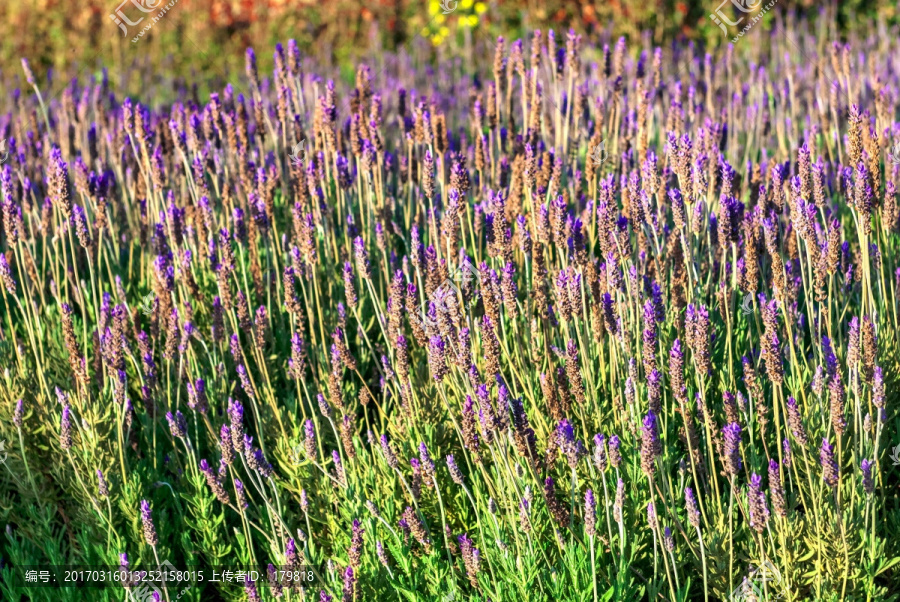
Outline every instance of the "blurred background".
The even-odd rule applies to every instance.
[[[479,44],[503,35],[513,39],[534,28],[564,30],[571,27],[583,34],[588,44],[612,36],[649,36],[658,45],[681,35],[713,46],[728,41],[709,15],[722,5],[722,0],[683,1],[661,0],[523,0],[516,1],[444,0],[124,0],[82,0],[74,3],[61,0],[1,0],[0,5],[0,67],[4,80],[21,76],[20,59],[26,56],[41,78],[46,73],[56,85],[78,74],[108,68],[110,79],[132,93],[146,87],[147,72],[190,79],[199,76],[223,77],[234,68],[243,71],[243,51],[250,45],[258,50],[261,69],[269,70],[274,43],[296,38],[303,53],[314,54],[317,62],[336,65],[342,75],[352,79],[353,60],[377,50],[413,48],[418,54],[471,56]],[[899,22],[897,0],[857,0],[824,2],[815,0],[777,0],[777,6],[795,15],[815,17],[826,10],[840,31],[864,26],[880,15],[890,24]],[[129,28],[127,37],[110,16],[118,10],[136,22],[142,15],[139,5],[164,14],[142,38],[133,43],[132,36],[151,19]],[[729,1],[756,8],[761,0],[725,0],[725,11],[735,12]],[[69,73],[76,66],[82,71]]]

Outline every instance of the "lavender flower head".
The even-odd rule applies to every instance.
[[[614,499],[613,510],[614,519],[619,523],[623,522],[624,498],[624,482],[620,477],[617,482],[616,494]]]
[[[733,477],[737,475],[742,465],[740,453],[741,437],[741,428],[738,423],[733,422],[722,429],[724,437],[724,462],[727,473]]]
[[[354,519],[352,524],[351,541],[351,545],[348,554],[350,566],[357,570],[361,567],[361,562],[364,530],[359,519]]]
[[[368,254],[362,237],[357,236],[353,241],[353,245],[356,262],[356,268],[360,275],[364,279],[369,279],[371,276],[371,269],[369,263]]]
[[[198,378],[193,384],[189,382],[188,385],[188,404],[191,409],[205,415],[208,411],[208,404],[206,392],[206,387],[204,379]]]
[[[347,483],[346,476],[338,450],[332,450],[332,459],[334,464],[336,477],[338,482],[341,486],[346,487]]]
[[[11,268],[4,253],[0,253],[0,278],[7,292],[10,296],[14,297],[16,293],[16,282],[13,277]]]
[[[201,459],[199,465],[199,469],[206,479],[207,483],[219,501],[225,504],[229,503],[230,499],[222,484],[222,481],[219,475],[211,467],[206,459]]]
[[[584,522],[585,534],[589,537],[594,537],[596,533],[596,500],[592,490],[588,489],[585,493],[584,510]]]
[[[252,444],[252,438],[245,434],[244,443],[244,453],[248,466],[253,470],[260,474],[263,479],[267,479],[271,477],[274,471],[272,466],[266,459],[261,449],[255,448]]]
[[[151,507],[147,500],[142,500],[140,503],[140,509],[143,533],[146,543],[152,547],[155,547],[158,543],[158,538],[152,515]]]
[[[240,402],[229,399],[228,413],[233,448],[239,453],[243,448],[244,431],[243,422],[243,408]]]
[[[751,527],[760,534],[764,531],[769,519],[769,511],[766,502],[766,497],[761,487],[761,476],[755,473],[751,477],[748,492],[749,521]]]
[[[649,476],[653,475],[656,469],[655,462],[656,458],[661,454],[661,445],[658,434],[657,419],[653,412],[649,411],[643,421],[643,426],[641,432],[641,447],[640,451],[641,459],[641,467],[645,474]]]
[[[688,520],[692,526],[699,529],[700,521],[700,513],[697,500],[691,487],[686,487],[684,492],[685,494],[685,501]]]
[[[389,565],[389,561],[382,542],[378,539],[376,542],[376,554],[380,562],[383,566],[388,567]]]
[[[308,418],[304,425],[304,448],[307,458],[314,459],[317,457],[316,450],[316,443],[314,425],[313,421]]]
[[[787,402],[788,416],[788,424],[796,440],[803,446],[807,445],[808,441],[805,429],[801,418],[800,411],[795,398],[789,397]]]
[[[220,450],[222,455],[222,459],[229,465],[234,461],[234,452],[235,452],[232,441],[231,430],[227,424],[223,424],[220,430]]]
[[[244,580],[244,589],[247,596],[248,602],[261,602],[261,598],[255,582],[254,582],[249,574],[246,574]]]
[[[874,483],[872,473],[872,466],[875,464],[867,459],[863,459],[861,462],[862,482],[864,490],[867,494],[872,494],[874,491]]]
[[[13,418],[13,422],[16,427],[20,429],[23,425],[24,415],[24,404],[22,399],[18,399],[15,406]]]
[[[453,481],[458,485],[463,486],[463,476],[461,471],[455,460],[454,456],[451,454],[446,457],[446,461],[449,472]]]
[[[72,427],[70,406],[66,403],[62,412],[60,424],[60,442],[61,448],[65,451],[69,450],[72,445]]]
[[[396,470],[399,466],[399,461],[390,444],[387,436],[383,434],[380,438],[380,442],[385,460],[389,467]]]
[[[820,463],[823,471],[822,475],[825,482],[829,487],[833,487],[837,486],[839,479],[839,468],[836,461],[834,453],[834,448],[828,442],[828,440],[823,438],[820,450]]]
[[[355,591],[357,578],[356,577],[352,566],[348,566],[344,571],[343,580],[342,599],[345,601],[352,601],[355,597]]]
[[[238,504],[240,508],[246,509],[249,507],[249,503],[247,497],[243,483],[238,479],[234,477],[234,485]]]
[[[577,466],[578,456],[574,432],[574,428],[568,420],[564,419],[560,421],[556,430],[557,443],[560,449],[567,459],[570,467],[574,469]]]
[[[675,544],[674,538],[671,530],[669,526],[666,526],[664,530],[663,538],[665,549],[671,553],[674,552]]]
[[[885,399],[885,385],[883,371],[879,365],[874,368],[872,391],[872,402],[874,406],[880,410],[879,419],[882,421],[886,420]]]
[[[607,468],[608,460],[606,441],[604,435],[600,434],[596,434],[594,438],[594,447],[593,462],[598,471],[603,472]]]
[[[179,409],[174,416],[171,412],[167,412],[166,417],[170,431],[173,437],[180,438],[185,438],[187,434],[187,422],[181,411]]]
[[[616,434],[610,436],[608,443],[609,455],[610,462],[613,468],[618,468],[622,462],[622,458],[620,450],[620,441]]]
[[[420,442],[419,447],[419,452],[421,467],[426,478],[431,482],[435,477],[435,465],[424,442]]]
[[[428,359],[433,378],[437,382],[441,382],[449,371],[446,359],[446,344],[441,336],[437,335],[430,338],[428,350]]]
[[[108,485],[103,474],[102,470],[97,469],[96,473],[98,478],[98,492],[101,497],[109,497]]]
[[[323,394],[317,394],[317,400],[320,412],[325,418],[329,420],[333,418],[333,412]]]

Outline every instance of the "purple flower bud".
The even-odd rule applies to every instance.
[[[834,448],[828,442],[828,440],[823,438],[820,450],[820,462],[823,472],[823,479],[829,487],[836,487],[839,480],[839,468],[834,455]]]
[[[419,447],[419,454],[421,465],[424,475],[429,481],[433,481],[435,474],[435,465],[429,454],[427,447],[424,442],[420,442]]]
[[[446,461],[452,480],[458,485],[463,485],[463,476],[461,471],[455,460],[453,454],[446,456]]]
[[[556,432],[557,444],[562,452],[567,458],[569,466],[574,469],[577,465],[578,459],[578,450],[575,439],[574,428],[568,420],[564,419],[559,422]]]
[[[36,79],[27,59],[22,57],[21,62],[26,79],[27,83],[32,86],[36,86]]]
[[[655,461],[657,457],[661,454],[661,445],[658,434],[657,425],[657,419],[653,411],[649,411],[643,421],[643,426],[641,430],[641,447],[640,452],[642,469],[646,475],[652,476],[656,470]]]
[[[363,537],[364,531],[359,520],[355,519],[352,524],[351,539],[351,545],[348,551],[349,563],[351,567],[355,567],[358,571],[361,565],[361,561],[363,542]]]
[[[240,453],[243,448],[244,431],[243,422],[243,408],[240,402],[235,400],[229,399],[228,414],[230,425],[231,438],[233,447],[236,452]]]
[[[584,516],[585,534],[589,537],[594,537],[596,533],[596,501],[592,490],[588,489],[585,494],[584,511]]]
[[[356,268],[360,275],[364,279],[369,279],[371,276],[371,269],[369,263],[368,254],[362,237],[357,236],[354,240],[353,245],[356,262]]]
[[[613,511],[614,519],[620,524],[623,520],[624,501],[625,493],[624,481],[620,478],[618,478],[616,492],[613,507]]]
[[[598,471],[602,472],[606,470],[608,458],[607,456],[606,441],[604,435],[600,434],[596,434],[594,438],[594,444],[593,462]]]
[[[65,451],[69,450],[72,445],[72,433],[71,412],[69,404],[65,404],[62,412],[60,424],[60,442],[61,448]]]
[[[234,481],[234,485],[236,493],[238,505],[244,509],[248,508],[249,504],[243,483],[239,479],[235,478]]]
[[[97,469],[96,473],[98,478],[98,492],[101,497],[108,497],[109,495],[108,485],[103,474],[102,470]]]
[[[146,543],[152,547],[155,547],[158,543],[158,537],[153,520],[151,508],[149,502],[143,499],[140,503],[140,509],[143,533]]]
[[[390,445],[387,436],[383,434],[380,438],[381,447],[385,458],[385,460],[389,467],[396,470],[399,466],[399,462],[397,457]]]
[[[248,602],[261,602],[261,598],[256,585],[256,584],[248,573],[244,578],[244,589],[247,596]]]
[[[344,571],[343,580],[343,588],[342,590],[343,600],[352,600],[356,597],[355,595],[356,583],[357,579],[352,567],[348,566]]]
[[[14,297],[16,293],[16,282],[13,277],[11,268],[4,253],[0,253],[0,278],[8,294]]]
[[[320,412],[323,416],[329,420],[333,418],[333,413],[331,408],[328,404],[323,394],[317,394],[317,400]]]
[[[664,530],[663,539],[665,547],[670,553],[674,552],[675,544],[674,538],[671,531],[670,527],[666,526]]]
[[[761,488],[761,476],[755,473],[751,477],[748,492],[749,524],[757,533],[761,533],[765,530],[770,514],[766,502],[765,494]]]
[[[692,526],[699,529],[700,521],[700,512],[698,506],[697,500],[691,487],[686,487],[684,492],[685,494],[685,501],[688,520]]]
[[[314,460],[317,458],[316,449],[316,443],[314,425],[313,420],[309,419],[304,423],[304,448],[307,458]]]
[[[874,491],[874,483],[872,475],[872,467],[874,463],[866,459],[861,460],[862,482],[864,490],[867,494],[872,494]]]
[[[882,412],[880,418],[882,421],[886,419],[885,410],[885,385],[883,371],[880,366],[875,366],[873,374],[872,399],[872,404]]]
[[[332,459],[334,464],[337,480],[342,486],[346,487],[347,483],[346,476],[344,470],[338,450],[332,450]]]
[[[622,459],[620,448],[620,440],[615,434],[610,437],[608,442],[610,462],[613,468],[617,468],[621,465]]]
[[[440,335],[431,337],[429,342],[428,351],[428,360],[432,375],[436,382],[442,381],[449,371],[446,359],[446,345]]]
[[[24,412],[24,407],[23,400],[19,399],[16,404],[14,412],[13,421],[14,425],[18,428],[20,428],[23,426]]]
[[[738,423],[733,422],[722,429],[724,437],[724,447],[725,453],[724,462],[726,470],[731,476],[736,476],[741,468],[740,443],[741,445],[741,428]]]
[[[793,435],[797,441],[804,447],[808,442],[806,432],[801,417],[799,408],[796,401],[793,397],[789,397],[787,402],[788,416],[788,424]]]
[[[388,567],[389,563],[388,558],[383,545],[381,541],[377,539],[376,544],[376,554],[379,560],[383,566]]]
[[[185,438],[187,434],[187,423],[185,417],[179,410],[174,416],[171,412],[167,412],[166,417],[172,436],[178,438]]]
[[[206,393],[205,381],[202,379],[197,379],[194,384],[188,382],[188,406],[193,410],[205,415],[208,411],[208,403]]]

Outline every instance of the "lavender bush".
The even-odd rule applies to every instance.
[[[900,223],[896,187],[900,173],[900,48],[895,31],[838,42],[778,19],[768,31],[761,24],[736,45],[706,52],[693,45],[660,47],[544,30],[524,40],[496,40],[491,61],[418,70],[409,55],[385,55],[358,67],[351,85],[303,60],[294,41],[274,47],[274,73],[262,73],[248,49],[245,76],[204,98],[176,86],[177,102],[120,97],[106,76],[73,81],[54,99],[24,61],[27,88],[12,92],[0,123],[10,154],[0,169],[2,432],[9,444],[0,507],[5,525],[0,586],[5,600],[133,599],[129,587],[90,590],[20,588],[15,577],[24,565],[57,564],[216,566],[309,567],[316,579],[302,587],[249,581],[217,588],[207,582],[160,594],[165,600],[539,600],[898,599],[900,511],[891,448],[899,443],[896,397]]]

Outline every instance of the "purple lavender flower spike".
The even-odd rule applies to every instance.
[[[733,422],[723,428],[722,430],[724,438],[724,462],[727,473],[733,477],[736,477],[742,465],[740,453],[741,437],[741,428],[739,424]]]
[[[839,468],[834,453],[834,447],[829,444],[827,439],[823,439],[820,451],[820,463],[822,467],[822,473],[823,479],[828,486],[833,488],[837,486],[839,479]]]
[[[652,476],[656,470],[655,460],[661,453],[661,445],[658,434],[657,419],[653,412],[649,411],[643,421],[643,426],[641,430],[641,447],[640,452],[642,469],[646,475]]]
[[[861,462],[862,482],[864,490],[866,493],[871,495],[874,491],[874,483],[872,473],[872,466],[875,464],[864,458]]]
[[[158,538],[152,515],[152,511],[149,502],[143,499],[140,503],[140,509],[143,533],[146,542],[149,546],[154,547],[158,544]]]
[[[765,494],[762,490],[761,483],[762,479],[760,475],[754,473],[751,477],[748,490],[748,498],[749,520],[751,528],[760,533],[764,531],[769,519],[769,511],[766,502],[766,498]]]

